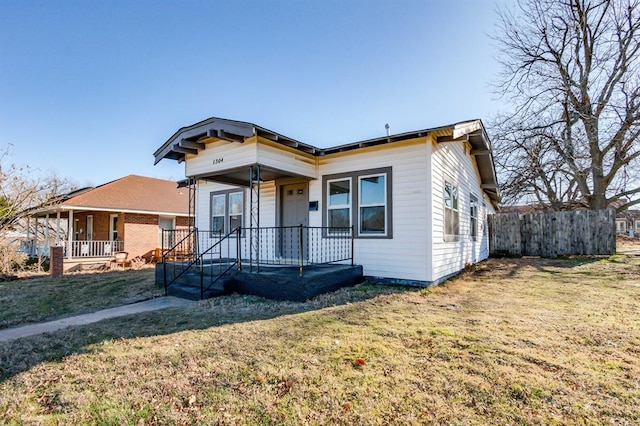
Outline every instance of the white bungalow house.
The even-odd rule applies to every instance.
[[[339,262],[342,256],[333,252],[331,242],[347,233],[352,237],[350,251],[344,258],[362,266],[365,277],[380,282],[403,283],[423,286],[440,282],[464,268],[488,257],[487,215],[493,213],[500,198],[490,143],[481,120],[474,120],[355,142],[329,148],[318,148],[251,123],[218,118],[210,118],[177,130],[154,154],[156,163],[165,158],[184,162],[186,176],[195,194],[196,228],[224,236],[240,226],[243,230],[242,237],[235,240],[241,257],[260,261],[295,258],[305,251],[300,263],[322,262],[323,255]],[[286,232],[299,227],[305,230],[305,234]]]

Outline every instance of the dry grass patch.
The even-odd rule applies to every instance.
[[[153,267],[139,270],[65,274],[60,280],[47,276],[19,279],[14,281],[0,282],[0,329],[23,323],[39,322],[56,318],[85,313],[155,297],[164,294],[164,290],[156,286]]]
[[[215,299],[190,307],[149,313],[0,345],[0,361],[5,365],[0,386],[0,416],[6,423],[59,424],[423,424],[638,424],[640,400],[640,259],[616,255],[610,259],[518,260],[490,260],[439,287],[420,290],[364,285],[321,296],[305,304],[286,302],[278,303],[252,297],[232,296]]]
[[[618,252],[633,252],[637,254],[640,252],[640,237],[634,237],[634,238],[624,235],[616,235],[616,248]]]

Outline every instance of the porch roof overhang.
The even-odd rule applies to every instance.
[[[186,217],[189,215],[182,212],[155,211],[145,210],[137,210],[127,209],[109,208],[86,206],[82,206],[63,204],[51,205],[30,211],[28,216],[33,217],[44,217],[48,214],[56,214],[60,212],[62,218],[67,218],[69,211],[80,212],[95,212],[118,213],[124,213],[139,214],[167,216]]]
[[[450,127],[450,131],[436,137],[437,143],[457,141],[467,142],[470,146],[470,155],[475,158],[481,181],[482,188],[494,205],[500,202],[501,198],[499,187],[497,179],[491,143],[480,120],[472,120],[474,121],[462,122]]]
[[[200,151],[205,149],[205,142],[212,140],[225,140],[231,142],[244,143],[248,138],[261,137],[281,145],[296,149],[314,155],[319,149],[251,123],[213,117],[191,125],[181,128],[168,139],[154,154],[155,164],[166,158],[183,162],[187,154],[197,155]]]
[[[501,198],[490,140],[480,119],[459,122],[454,124],[419,130],[365,140],[327,148],[318,148],[295,140],[251,123],[213,117],[191,125],[181,128],[164,143],[154,154],[156,164],[163,159],[172,159],[181,162],[185,160],[187,153],[196,155],[205,148],[205,142],[216,140],[244,143],[248,138],[261,137],[280,145],[317,157],[369,147],[405,141],[432,135],[437,143],[465,141],[471,146],[470,155],[474,156],[477,164],[483,190],[496,207]],[[249,181],[249,171],[247,166],[242,169],[228,170],[221,174],[210,173],[205,176],[189,176],[246,186]],[[293,176],[290,172],[261,166],[262,180],[268,180],[285,176]]]

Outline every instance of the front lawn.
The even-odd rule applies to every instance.
[[[318,297],[307,303],[277,302],[237,295],[218,298],[188,307],[151,312],[0,344],[0,419],[9,424],[459,424],[634,424],[640,423],[640,257],[616,256],[606,259],[513,259],[488,261],[436,288],[410,289],[363,285]]]
[[[139,270],[65,274],[60,280],[46,276],[19,279],[14,281],[0,282],[0,329],[24,323],[39,322],[61,317],[92,312],[97,310],[147,299],[164,294],[164,290],[155,285],[153,267]]]

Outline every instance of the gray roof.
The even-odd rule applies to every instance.
[[[210,139],[218,139],[242,143],[247,138],[259,136],[269,140],[301,151],[314,156],[320,156],[372,146],[398,142],[425,136],[432,133],[438,142],[459,141],[467,141],[472,147],[471,155],[475,156],[482,183],[483,189],[494,203],[499,202],[500,198],[492,151],[491,144],[481,120],[473,120],[463,121],[448,125],[424,129],[360,141],[327,148],[318,148],[248,122],[213,117],[178,129],[154,154],[156,164],[164,158],[180,161],[184,161],[186,154],[196,154],[205,147],[205,140]]]

